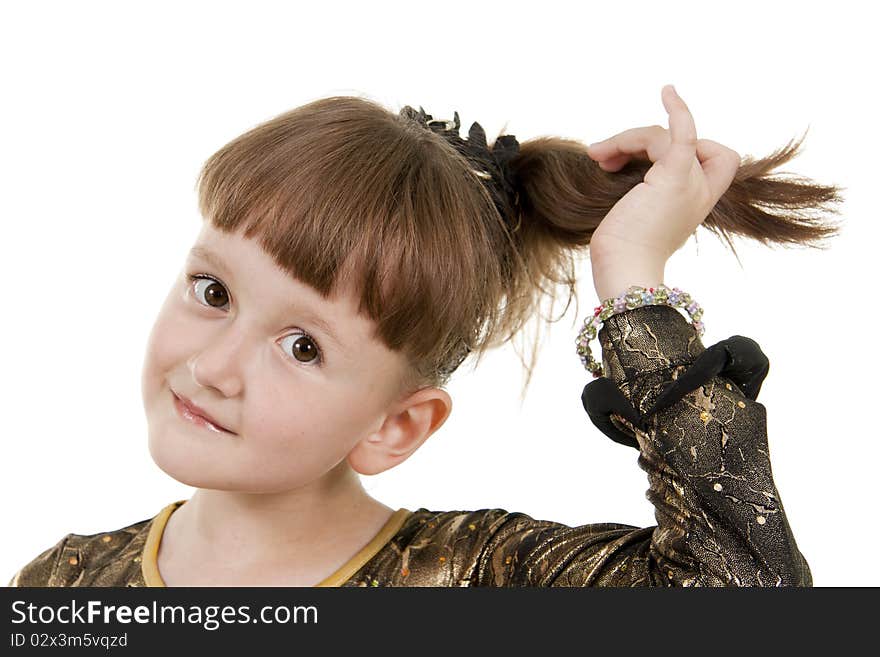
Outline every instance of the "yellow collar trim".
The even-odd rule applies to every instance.
[[[413,512],[405,508],[399,508],[373,538],[355,555],[333,573],[314,586],[317,587],[337,587],[349,580],[352,576],[381,550],[399,530],[406,520]]]
[[[317,587],[337,587],[349,580],[359,569],[379,552],[398,531],[413,511],[400,507],[390,518],[374,537],[356,554],[333,573],[314,586]],[[142,553],[142,574],[147,587],[166,587],[157,565],[159,548],[164,530],[170,515],[188,500],[178,500],[164,507],[153,519]]]
[[[141,562],[143,578],[147,587],[166,587],[165,583],[160,574],[157,563],[159,547],[168,519],[173,511],[188,500],[179,500],[166,506],[157,514],[153,520],[143,549]]]

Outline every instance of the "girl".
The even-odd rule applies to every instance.
[[[755,400],[768,364],[756,343],[740,335],[704,349],[700,307],[684,292],[662,286],[665,263],[701,224],[726,236],[728,232],[766,241],[808,243],[837,231],[793,211],[839,200],[836,188],[765,176],[794,155],[797,145],[755,162],[696,134],[693,118],[683,101],[669,85],[661,92],[670,125],[632,129],[592,146],[548,136],[519,145],[513,135],[500,136],[489,149],[479,123],[462,140],[458,121],[438,121],[407,106],[397,115],[363,98],[323,98],[272,119],[232,141],[207,161],[198,180],[203,229],[157,318],[148,342],[142,381],[151,455],[161,470],[197,490],[190,499],[171,502],[153,517],[107,533],[67,535],[14,574],[11,586],[811,586],[811,570],[796,545],[770,472],[764,406]],[[658,524],[645,528],[607,522],[573,527],[498,508],[464,511],[391,509],[366,494],[357,475],[387,471],[413,454],[449,417],[453,401],[442,387],[465,357],[505,343],[533,316],[548,283],[564,283],[576,297],[572,257],[588,245],[597,296],[604,301],[587,319],[577,345],[582,363],[599,378],[584,387],[584,410],[605,435],[639,450]],[[598,332],[603,368],[592,359],[588,342]],[[674,306],[688,310],[691,325]]]

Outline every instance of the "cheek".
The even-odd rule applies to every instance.
[[[292,462],[313,472],[326,471],[345,458],[354,446],[373,428],[374,418],[369,412],[367,406],[352,397],[349,389],[334,382],[319,385],[305,377],[299,384],[271,390],[257,391],[247,405],[246,439],[265,460],[267,467],[289,467]]]
[[[194,341],[198,339],[198,332],[191,322],[184,321],[183,315],[177,307],[180,302],[177,296],[181,293],[174,289],[166,299],[158,314],[149,334],[145,348],[142,371],[142,390],[145,398],[149,395],[154,395],[168,385],[168,377],[170,373],[184,364],[195,347]]]

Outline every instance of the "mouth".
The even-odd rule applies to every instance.
[[[172,391],[175,408],[179,416],[184,420],[190,423],[217,433],[235,435],[231,431],[198,413],[195,409],[190,406],[189,403]]]

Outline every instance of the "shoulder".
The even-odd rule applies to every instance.
[[[47,586],[57,568],[57,564],[68,540],[73,534],[68,534],[51,547],[47,548],[15,573],[7,586],[11,587]]]
[[[9,587],[55,587],[80,586],[79,582],[85,572],[103,568],[125,556],[139,555],[148,530],[153,518],[147,518],[113,530],[91,534],[69,533],[52,546],[46,549],[17,571],[8,584]]]
[[[412,512],[395,537],[404,544],[416,540],[423,544],[426,540],[440,544],[455,540],[460,545],[462,541],[481,543],[501,532],[509,531],[513,526],[553,524],[559,524],[536,520],[522,512],[512,512],[502,508],[487,508],[475,510],[454,510],[442,511],[432,510],[422,507]]]
[[[473,566],[482,570],[493,557],[512,550],[522,554],[536,552],[542,548],[565,544],[579,547],[624,536],[640,528],[628,524],[605,522],[577,525],[570,525],[555,521],[538,519],[525,513],[497,508],[468,511],[431,511],[422,507],[412,514],[398,534],[401,548],[411,547],[427,553],[430,558],[436,558],[451,550],[467,553]]]
[[[397,534],[397,538],[407,540],[429,537],[438,542],[451,539],[459,540],[469,535],[477,542],[486,542],[490,540],[498,540],[509,535],[526,532],[572,530],[577,528],[557,521],[537,519],[523,512],[511,511],[501,508],[488,508],[470,511],[457,510],[447,511],[434,511],[423,507],[416,510],[408,517]],[[632,528],[631,526],[612,523],[602,523],[589,526],[595,529],[609,529]]]
[[[558,531],[567,527],[563,524],[535,519],[525,513],[508,511],[502,508],[488,508],[473,510],[434,511],[423,507],[412,512],[395,536],[384,556],[390,562],[380,564],[395,575],[392,579],[395,585],[418,586],[464,586],[471,582],[485,566],[484,562],[491,553],[491,546],[514,533],[545,528]]]
[[[482,509],[474,511],[435,511],[422,507],[408,513],[391,538],[354,573],[345,580],[344,586],[425,586],[444,587],[468,585],[487,538],[495,533],[506,521],[509,512],[503,509]]]
[[[558,522],[536,519],[522,512],[512,512],[502,508],[438,511],[422,507],[410,513],[388,543],[347,580],[345,586],[415,586],[448,587],[472,586],[489,578],[486,574],[503,567],[496,563],[500,559],[508,563],[511,549],[543,545],[578,529]],[[617,528],[623,526],[593,525],[591,530]]]
[[[649,539],[654,528],[643,529],[630,525],[609,522],[575,525],[535,518],[523,512],[513,512],[498,508],[469,511],[451,511],[439,512],[421,508],[414,512],[409,521],[409,532],[402,535],[405,541],[397,546],[400,561],[386,568],[384,573],[391,573],[384,579],[394,586],[530,586],[553,577],[579,554],[601,553],[608,544],[622,545]]]

